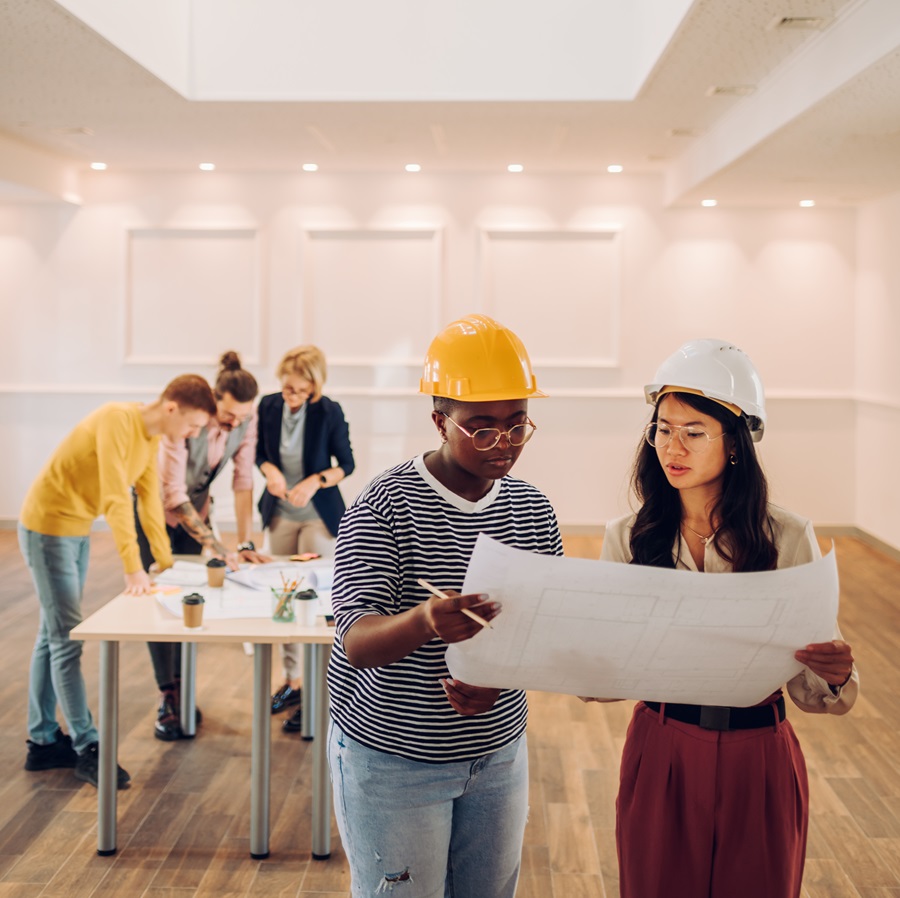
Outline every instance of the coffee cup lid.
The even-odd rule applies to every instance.
[[[226,562],[219,558],[211,558],[207,563],[207,567],[217,568],[226,566]]]
[[[193,593],[188,595],[183,598],[183,604],[189,604],[193,605],[205,603],[205,600],[203,596],[197,593]]]

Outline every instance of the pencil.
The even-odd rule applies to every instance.
[[[453,598],[425,580],[419,577],[417,583],[437,597],[443,599]],[[476,613],[467,608],[460,609],[462,613],[478,623],[483,627],[493,629],[491,623]]]

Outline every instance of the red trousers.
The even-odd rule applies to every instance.
[[[809,791],[804,757],[791,725],[786,721],[759,729],[718,732],[667,719],[638,702],[627,734],[621,766],[616,828],[621,898],[799,898],[807,837]]]

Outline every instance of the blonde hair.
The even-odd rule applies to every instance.
[[[280,379],[292,375],[296,375],[309,381],[313,386],[313,391],[309,402],[317,402],[321,397],[327,374],[327,368],[324,354],[319,348],[313,345],[304,345],[293,348],[284,354],[276,370],[276,376]]]

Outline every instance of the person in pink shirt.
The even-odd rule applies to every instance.
[[[235,571],[240,561],[260,563],[272,560],[257,552],[252,540],[253,520],[252,488],[257,436],[257,424],[254,402],[258,393],[258,385],[252,374],[243,368],[237,352],[229,351],[222,355],[214,388],[217,412],[197,437],[183,440],[163,439],[160,444],[159,473],[168,534],[173,554],[203,554],[222,559]],[[160,695],[160,702],[154,729],[155,737],[167,742],[180,739],[183,735],[179,720],[181,645],[177,643],[154,643],[148,644]],[[230,552],[221,541],[211,523],[210,485],[225,468],[228,461],[232,461],[234,502],[238,536],[237,552]],[[149,545],[139,530],[139,540],[144,568],[149,569],[154,560]]]

